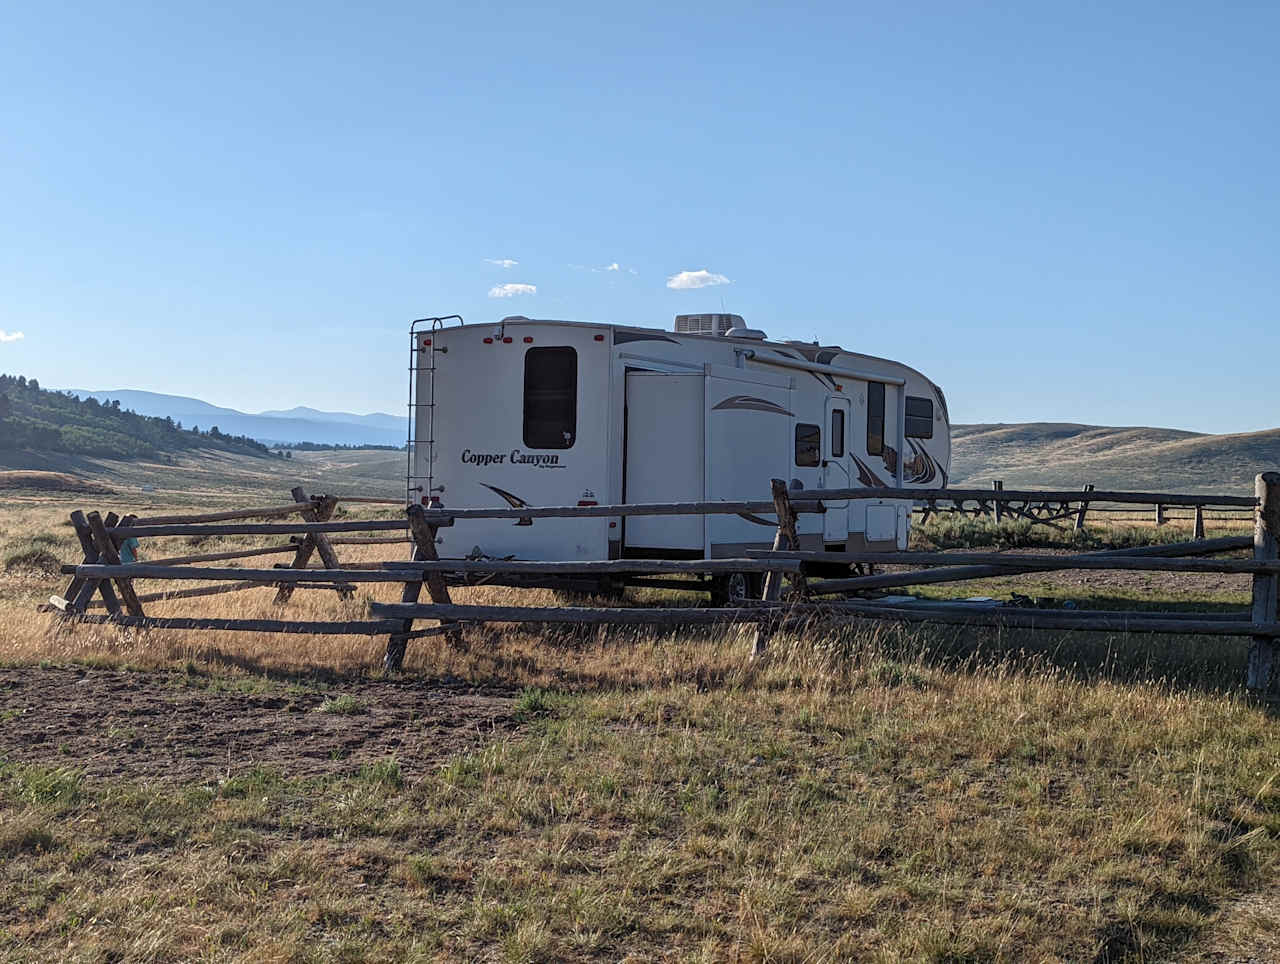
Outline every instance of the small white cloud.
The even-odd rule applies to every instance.
[[[509,269],[519,264],[518,261],[511,259],[485,259],[486,262],[495,265],[499,266],[505,269]]]
[[[536,285],[523,283],[507,283],[496,285],[489,290],[488,296],[492,298],[506,298],[518,295],[529,295],[536,294],[537,289]]]
[[[7,343],[20,341],[26,337],[24,333],[20,331],[10,332],[0,329],[0,343]]]
[[[616,261],[602,269],[607,272],[617,272],[621,270],[619,265]]]
[[[668,278],[666,285],[669,289],[681,290],[694,289],[732,283],[725,275],[710,272],[705,269],[693,271],[682,271]]]

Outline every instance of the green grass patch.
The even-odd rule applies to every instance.
[[[353,695],[349,694],[343,694],[324,701],[318,708],[319,712],[346,716],[363,714],[368,711],[366,705]]]
[[[0,785],[9,799],[28,804],[66,807],[74,805],[80,800],[83,778],[79,772],[66,767],[52,767],[33,764],[0,764]]]
[[[364,783],[383,788],[400,789],[404,784],[404,777],[399,762],[393,758],[363,765],[359,772],[359,779]]]
[[[572,699],[568,695],[554,691],[535,687],[526,687],[518,695],[511,711],[518,722],[527,722],[554,714],[560,708],[567,704]]]

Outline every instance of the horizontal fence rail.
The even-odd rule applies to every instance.
[[[770,500],[669,502],[615,505],[455,508],[371,497],[315,495],[295,487],[291,504],[139,517],[72,512],[71,521],[85,554],[81,564],[62,568],[72,581],[47,607],[79,621],[158,630],[195,630],[389,637],[384,666],[400,669],[408,641],[435,635],[455,642],[462,627],[486,623],[674,626],[739,624],[753,630],[752,655],[763,656],[772,633],[821,621],[869,620],[1035,630],[1249,637],[1249,687],[1265,691],[1277,676],[1274,639],[1280,636],[1276,589],[1280,579],[1280,474],[1259,475],[1253,495],[1068,490],[974,489],[855,488],[803,490],[773,479]],[[1022,521],[1063,531],[1083,528],[1088,513],[1136,515],[1160,525],[1173,520],[1170,508],[1188,509],[1195,528],[1189,542],[1075,553],[946,551],[824,551],[800,548],[800,516],[826,512],[828,503],[867,500],[910,501],[920,519],[946,512]],[[438,558],[438,530],[474,519],[509,520],[736,515],[777,528],[772,549],[746,550],[739,558],[570,560]],[[876,595],[906,587],[1077,570],[1218,574],[1252,579],[1252,606],[1232,612],[1143,612],[1028,608]],[[352,598],[357,586],[400,585],[400,602],[354,601],[369,618],[315,619],[148,615],[142,606],[264,588],[275,590],[275,605],[285,605],[295,590],[324,590]],[[582,590],[638,586],[720,593],[720,606],[498,606],[454,603],[449,586],[501,585]],[[136,556],[141,541],[186,536],[196,540],[264,536],[285,540],[259,547],[234,545],[149,559]],[[410,545],[413,559],[342,563],[335,547]],[[341,502],[406,506],[403,518],[332,518]],[[1205,521],[1240,521],[1242,511],[1255,521],[1254,536],[1204,537]],[[272,555],[293,555],[292,562],[265,569],[215,564]],[[137,581],[201,583],[138,594]],[[1253,558],[1218,558],[1251,549]],[[745,585],[762,598],[742,598]],[[731,584],[739,594],[724,602]]]

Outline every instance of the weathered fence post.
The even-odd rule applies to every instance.
[[[50,603],[64,613],[83,613],[95,592],[101,589],[103,600],[109,612],[115,613],[120,611],[119,603],[109,582],[74,577],[61,597],[51,597]],[[94,564],[99,562],[100,556],[94,542],[91,530],[83,512],[75,509],[70,515],[70,520],[84,552],[84,564]]]
[[[326,568],[337,569],[341,566],[325,533],[308,533],[298,548],[291,568],[300,569],[306,568],[314,551],[318,552]],[[329,521],[338,501],[331,497],[326,497],[315,502],[315,508],[302,510],[301,515],[304,521],[311,523]],[[287,583],[279,586],[275,603],[282,604],[291,599],[295,586]],[[290,490],[295,502],[302,503],[312,502],[303,488],[299,486]],[[336,588],[341,598],[349,598],[353,593],[352,587],[346,583]]]
[[[773,547],[774,551],[800,548],[796,526],[797,517],[791,505],[786,482],[780,479],[772,479],[771,484],[772,494],[778,525]],[[765,577],[762,600],[768,602],[776,602],[780,598],[784,573],[778,570],[770,570]],[[757,625],[751,657],[759,658],[767,647],[772,628],[768,623],[762,622]]]
[[[1203,506],[1197,505],[1194,510],[1194,519],[1193,540],[1201,540],[1205,539],[1204,509]]]
[[[1084,531],[1086,516],[1088,510],[1089,502],[1087,499],[1083,499],[1075,519],[1074,528],[1074,532],[1079,532]],[[1095,487],[1093,483],[1087,483],[1082,486],[1082,492],[1087,493],[1092,492]]]
[[[1254,558],[1259,561],[1272,561],[1278,558],[1277,548],[1280,535],[1280,473],[1268,472],[1256,475],[1255,488],[1258,503],[1255,513]],[[1247,687],[1261,693],[1270,692],[1276,677],[1275,638],[1258,636],[1253,638],[1249,653]],[[1253,577],[1252,598],[1252,619],[1254,623],[1274,623],[1277,619],[1277,575],[1273,573],[1255,573]]]
[[[422,505],[412,504],[407,507],[409,526],[415,542],[414,561],[439,561],[435,545],[438,528],[427,521]],[[420,597],[424,581],[434,604],[453,604],[442,573],[432,571],[424,574],[419,572],[416,579],[405,581],[401,603],[416,603]],[[413,619],[404,619],[400,632],[390,636],[384,658],[384,669],[391,673],[402,669],[408,639],[413,627]],[[441,620],[441,626],[451,626],[448,638],[456,644],[460,639],[457,628],[447,620]]]
[[[1156,527],[1163,525],[1165,521],[1164,512],[1164,506],[1157,502],[1154,506],[1154,522]]]
[[[107,526],[97,511],[87,514],[87,522],[102,563],[115,566],[121,565],[121,560],[115,542],[107,531]],[[142,617],[144,612],[133,588],[131,578],[116,578],[115,586],[130,616]],[[112,515],[112,526],[117,521]]]
[[[993,498],[993,520],[998,526],[1002,520],[1002,502],[997,498]],[[997,493],[1003,491],[1003,480],[994,480],[992,484],[993,491]]]

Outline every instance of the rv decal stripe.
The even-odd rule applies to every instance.
[[[911,474],[907,481],[912,484],[924,484],[932,482],[941,472],[940,467],[930,453],[911,439],[906,442],[914,454],[913,458],[904,464],[904,471]]]
[[[791,416],[794,414],[782,406],[767,400],[751,396],[735,395],[726,398],[714,406],[712,410],[751,410]]]
[[[513,508],[518,508],[529,507],[529,503],[510,492],[501,488],[484,483],[479,483],[484,487],[489,489],[498,495]],[[533,522],[532,518],[526,517],[522,517],[514,524],[517,526],[532,526]]]
[[[881,479],[860,459],[856,456],[852,457],[858,468],[859,481],[861,485],[868,487],[878,487],[885,488],[889,486]]]

